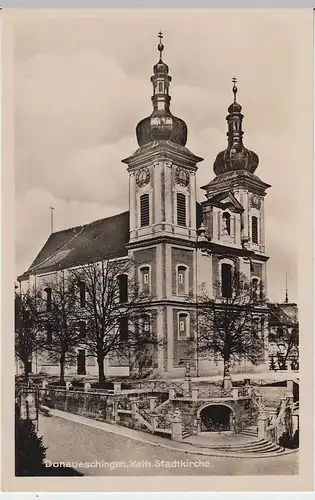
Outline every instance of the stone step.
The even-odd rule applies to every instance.
[[[216,450],[219,450],[240,453],[257,453],[255,452],[262,453],[276,452],[278,453],[283,451],[284,449],[279,446],[274,444],[275,443],[265,442],[267,443],[252,445],[254,446],[245,446],[247,447],[237,446],[223,447],[221,448],[217,447]]]
[[[258,434],[257,431],[245,430],[244,430],[240,432],[240,435],[244,436],[253,437],[257,437]]]

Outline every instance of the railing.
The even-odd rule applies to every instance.
[[[232,391],[221,388],[216,390],[208,389],[198,389],[198,399],[207,399],[220,398],[224,398],[229,397],[227,398],[232,398]]]

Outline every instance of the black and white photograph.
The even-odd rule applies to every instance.
[[[301,326],[300,249],[305,243],[298,235],[308,216],[301,208],[300,178],[303,174],[302,128],[301,80],[303,73],[300,50],[302,17],[298,10],[240,9],[191,9],[82,11],[57,9],[43,14],[15,15],[13,56],[15,231],[14,332],[14,381],[15,388],[14,435],[15,476],[45,478],[76,477],[173,477],[256,476],[285,476],[299,476],[300,422],[300,342],[314,331]],[[305,161],[304,182],[310,168]]]

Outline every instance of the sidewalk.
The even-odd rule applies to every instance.
[[[246,454],[246,455],[238,453],[221,452],[207,446],[206,441],[210,438],[204,437],[202,447],[188,442],[169,440],[165,438],[144,432],[113,424],[110,424],[85,417],[54,409],[50,409],[49,413],[51,417],[57,417],[61,418],[110,433],[119,435],[143,443],[164,448],[169,450],[178,451],[189,454],[216,457],[249,458],[269,458],[267,455],[261,456]],[[287,453],[293,453],[289,449]]]

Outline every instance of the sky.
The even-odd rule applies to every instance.
[[[299,170],[300,147],[296,140],[298,122],[298,58],[297,41],[301,27],[299,19],[292,10],[193,10],[129,11],[122,9],[116,11],[79,15],[76,11],[46,15],[40,19],[30,15],[18,17],[14,24],[15,181],[16,199],[16,274],[20,274],[28,268],[50,234],[50,206],[54,207],[54,227],[56,231],[119,213],[128,209],[128,172],[121,160],[131,155],[137,148],[135,129],[137,122],[151,113],[151,83],[152,67],[158,61],[157,32],[163,30],[165,47],[163,58],[169,66],[171,77],[171,111],[186,121],[188,128],[187,147],[195,154],[204,158],[197,173],[198,188],[214,178],[213,163],[218,152],[226,148],[227,109],[232,100],[232,76],[238,79],[238,101],[243,107],[244,145],[258,154],[260,162],[255,174],[271,185],[265,200],[266,230],[266,251],[270,258],[268,265],[268,293],[271,300],[283,301],[285,296],[285,275],[287,271],[290,300],[297,301],[297,259],[298,203],[296,192]],[[205,200],[204,191],[198,189],[198,201]]]

